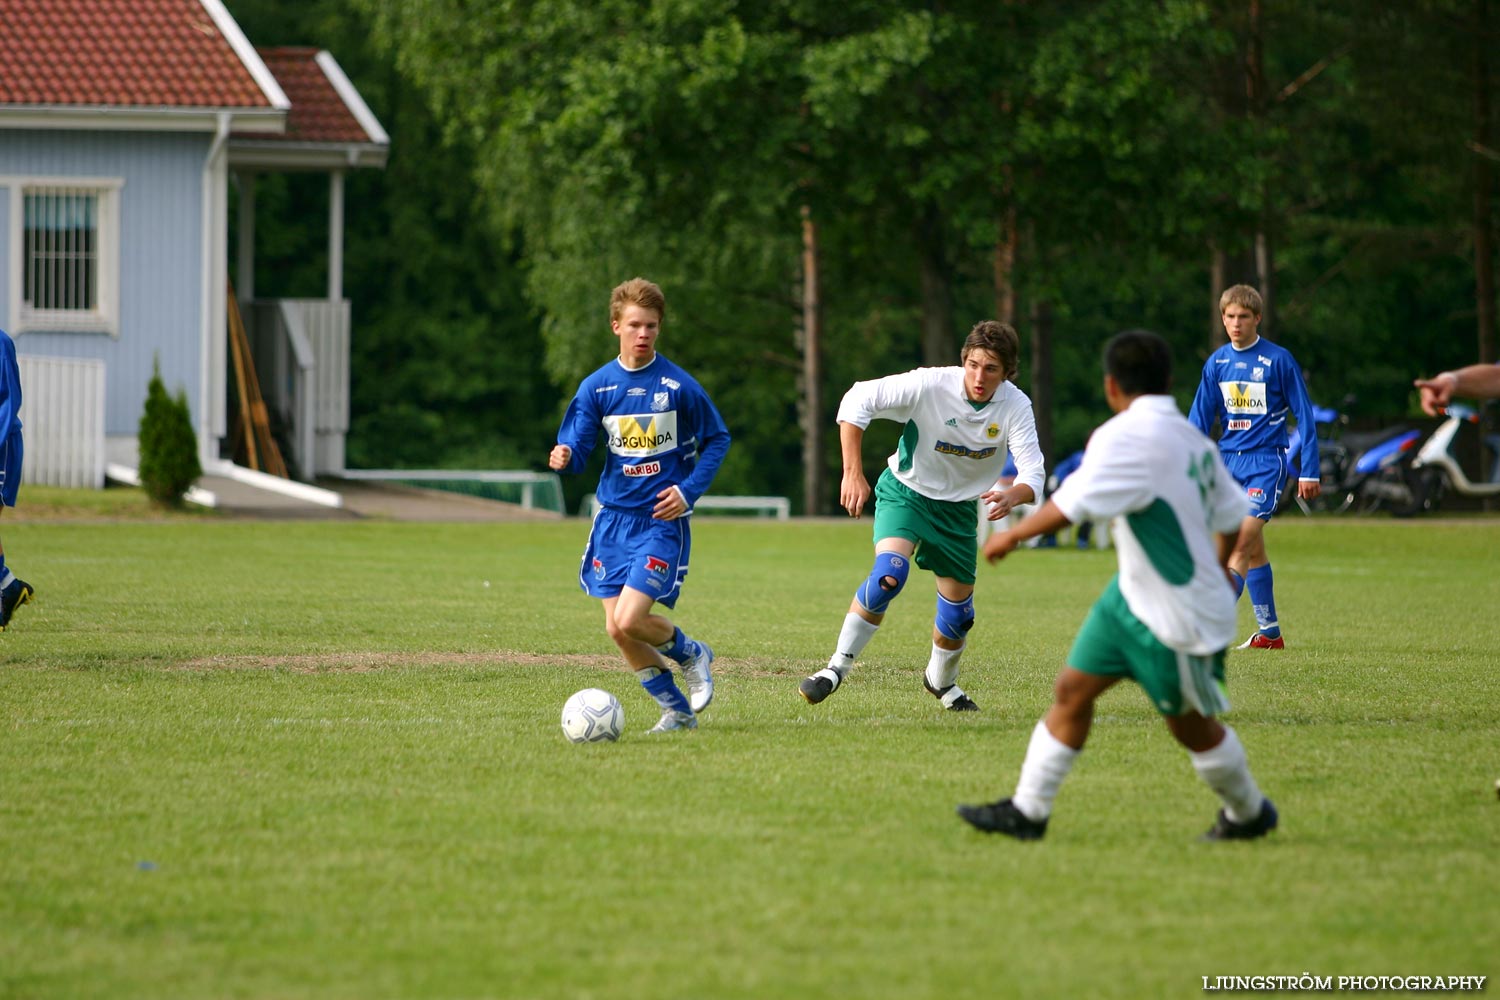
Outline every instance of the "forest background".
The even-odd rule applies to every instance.
[[[349,175],[344,289],[354,305],[350,467],[541,469],[576,380],[614,355],[606,308],[609,288],[638,273],[662,284],[669,303],[660,349],[695,374],[714,398],[736,438],[713,492],[789,495],[800,512],[828,513],[836,502],[839,462],[834,410],[848,384],[925,364],[955,364],[962,337],[981,318],[1009,319],[1022,333],[1021,385],[1033,398],[1049,467],[1108,416],[1099,393],[1098,348],[1119,328],[1148,326],[1174,343],[1179,398],[1190,399],[1203,358],[1220,342],[1217,291],[1241,280],[1261,288],[1268,305],[1262,332],[1298,356],[1314,399],[1370,426],[1412,413],[1411,377],[1495,356],[1497,30],[1487,0],[949,0],[918,3],[819,0],[226,0],[254,45],[313,45],[332,51],[392,137],[388,168]],[[317,296],[324,287],[326,184],[319,176],[280,175],[258,181],[257,289],[268,296]],[[570,510],[593,477],[569,477]]]

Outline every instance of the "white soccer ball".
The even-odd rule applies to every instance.
[[[561,727],[566,737],[573,743],[587,743],[605,741],[616,742],[624,726],[624,715],[622,706],[614,695],[601,689],[587,688],[570,695],[563,708],[561,719]]]

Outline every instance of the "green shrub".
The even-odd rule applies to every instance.
[[[180,507],[187,491],[202,473],[197,451],[197,444],[185,392],[180,390],[176,398],[169,396],[160,376],[159,360],[154,363],[143,415],[139,427],[139,474],[144,491],[157,504],[168,507]]]

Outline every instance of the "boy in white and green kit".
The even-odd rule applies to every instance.
[[[1167,342],[1150,331],[1132,330],[1116,335],[1104,349],[1104,393],[1115,416],[1093,433],[1081,465],[1044,505],[1013,529],[992,535],[982,550],[991,563],[1003,558],[1025,539],[1086,520],[1110,519],[1120,570],[1090,611],[1056,681],[1053,704],[1034,729],[1014,796],[993,803],[958,807],[959,816],[979,829],[1030,841],[1044,836],[1055,797],[1087,739],[1097,698],[1120,679],[1131,678],[1145,690],[1176,739],[1187,749],[1197,772],[1224,803],[1205,840],[1261,838],[1277,826],[1278,812],[1250,775],[1245,752],[1234,730],[1215,717],[1229,708],[1224,686],[1224,652],[1236,636],[1235,593],[1226,568],[1249,504],[1243,492],[1229,475],[1215,445],[1187,421],[1168,392],[1172,363]]]
[[[866,427],[877,418],[902,423],[904,432],[874,487],[874,563],[850,604],[828,664],[801,682],[798,690],[809,704],[821,703],[840,686],[881,625],[889,607],[906,583],[913,563],[934,575],[937,594],[930,656],[922,678],[925,689],[949,712],[978,711],[978,706],[958,684],[959,662],[975,620],[973,597],[978,547],[978,500],[990,522],[1006,517],[1016,505],[1034,502],[1041,494],[1045,475],[1030,398],[1013,383],[1019,369],[1019,337],[1011,325],[988,319],[973,326],[960,351],[961,366],[927,367],[856,384],[845,394],[837,413],[843,462],[839,502],[851,517],[859,517],[873,494],[863,468],[862,447]],[[1001,482],[1007,454],[1013,454],[1018,472],[1010,485]]]

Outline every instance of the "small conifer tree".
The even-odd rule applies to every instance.
[[[143,488],[152,502],[169,507],[181,506],[185,494],[202,473],[197,451],[197,444],[185,392],[180,390],[176,398],[170,397],[161,379],[158,358],[154,363],[144,410],[138,430],[139,452],[139,474]]]

